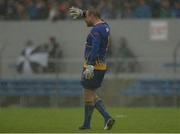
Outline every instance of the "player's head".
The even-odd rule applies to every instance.
[[[101,19],[100,14],[96,9],[88,9],[86,12],[86,14],[85,21],[88,27],[94,26],[94,24],[95,24],[97,20]]]

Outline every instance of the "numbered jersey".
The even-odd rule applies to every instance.
[[[106,54],[108,46],[109,37],[110,31],[110,29],[107,23],[98,23],[92,28],[90,33],[89,34],[87,38],[87,42],[86,42],[84,55],[85,59],[85,62],[84,67],[86,67],[88,65],[94,65],[96,70],[106,70],[107,68],[106,61]]]

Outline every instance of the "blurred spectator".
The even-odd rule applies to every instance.
[[[59,16],[58,8],[58,4],[56,0],[50,0],[48,1],[49,13],[49,19],[52,20],[57,20]]]
[[[122,18],[134,18],[134,12],[133,14],[132,4],[130,2],[126,1],[125,1],[123,5]]]
[[[34,62],[29,61],[31,60],[31,57],[34,52],[35,48],[34,43],[30,40],[28,40],[25,45],[25,48],[22,50],[21,55],[18,60],[17,65],[17,71],[20,73],[30,74],[34,72],[37,73],[38,73],[38,65]]]
[[[174,9],[172,13],[173,17],[180,18],[180,0],[178,0],[175,2],[175,6]]]
[[[101,0],[101,1],[98,7],[97,7],[100,12],[102,18],[108,19],[106,18],[111,18],[112,6],[111,2],[107,0]]]
[[[172,16],[179,18],[180,15],[179,10],[180,4],[179,0],[0,0],[0,19],[3,20],[27,20],[25,19],[34,20],[43,20],[47,19],[54,20],[65,19],[69,19],[68,11],[69,7],[73,6],[78,7],[84,9],[90,8],[91,7],[96,8],[100,11],[102,18],[108,19],[125,18],[123,19],[130,18],[168,18]],[[173,11],[169,11],[172,10],[173,8]]]
[[[119,41],[119,46],[116,56],[118,58],[116,62],[117,62],[117,64],[115,68],[115,72],[135,72],[138,70],[136,70],[138,63],[136,60],[136,57],[135,56],[128,46],[128,42],[127,42],[126,38],[121,38]]]
[[[49,54],[50,58],[58,58],[62,57],[62,51],[60,47],[60,45],[57,41],[55,37],[50,37],[49,40]]]
[[[159,18],[160,16],[160,10],[161,0],[152,0],[149,2],[152,10],[152,17],[155,18]]]
[[[60,3],[59,8],[59,18],[62,19],[66,19],[68,15],[68,10],[70,7],[69,6],[69,2],[67,1],[62,1],[64,2]],[[77,2],[78,6],[77,4],[78,7],[81,6],[83,5],[81,5],[78,3]],[[79,7],[81,8],[83,7]],[[76,0],[76,1],[77,1],[78,0]]]
[[[13,0],[8,0],[7,3],[7,7],[6,11],[7,9],[6,15],[6,19],[9,20],[16,20],[17,18],[17,12],[15,4],[15,1]]]
[[[27,12],[29,16],[29,18],[33,20],[38,19],[38,10],[36,4],[31,0],[26,0],[26,6]]]
[[[82,0],[74,0],[73,6],[74,5],[76,7],[83,9],[85,7],[83,6],[84,4]]]
[[[112,0],[111,2],[112,6],[111,15],[111,19],[115,19],[122,18],[122,1]]]
[[[25,6],[23,5],[23,1],[17,1],[15,4],[15,5],[17,12],[17,19],[20,20],[24,20],[28,19],[28,18]]]
[[[83,4],[84,4],[83,7],[84,9],[89,7],[92,7],[93,0],[84,0],[84,3]],[[85,3],[85,4],[84,3]]]
[[[147,4],[145,0],[138,0],[138,2],[139,2],[137,7],[136,8],[134,12],[136,17],[139,18],[150,18],[152,15],[151,7]]]
[[[4,19],[6,12],[6,5],[5,0],[0,0],[0,20],[3,19]]]
[[[47,6],[45,2],[45,0],[36,0],[36,7],[38,11],[38,19],[46,19],[48,16],[48,10]]]
[[[57,71],[59,72],[61,68],[61,65],[59,63],[58,64],[56,60],[62,58],[62,48],[61,50],[60,45],[57,41],[55,37],[51,37],[49,38],[48,49],[49,57],[50,59],[48,65],[48,71],[51,72],[57,72]]]
[[[170,1],[168,0],[163,0],[162,2],[161,0],[160,13],[160,17],[163,18],[170,18],[172,13],[172,11],[170,5]]]

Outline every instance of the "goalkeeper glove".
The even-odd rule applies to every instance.
[[[69,10],[70,17],[71,15],[73,19],[77,19],[78,18],[86,16],[85,15],[85,11],[82,10],[82,9],[74,7],[71,7]]]
[[[92,65],[88,65],[84,72],[83,73],[85,78],[88,79],[92,79],[94,76],[94,66]]]

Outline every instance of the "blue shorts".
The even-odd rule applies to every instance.
[[[84,89],[96,90],[97,88],[101,87],[101,84],[103,80],[106,70],[94,70],[94,77],[91,79],[86,79],[82,73],[81,82],[81,83]]]

